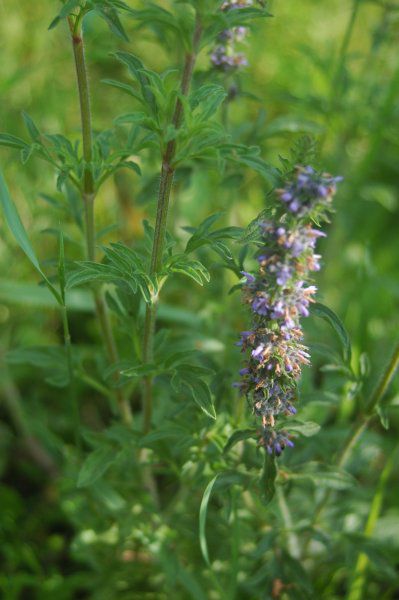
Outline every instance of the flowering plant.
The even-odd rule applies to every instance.
[[[354,1],[348,28],[336,53],[331,51],[346,13],[308,0],[291,0],[284,22],[277,3],[274,18],[263,0],[66,0],[37,3],[21,0],[2,10],[4,58],[0,66],[6,133],[0,133],[4,176],[0,175],[1,238],[0,243],[0,466],[1,596],[4,600],[53,598],[223,600],[339,598],[360,599],[368,578],[367,599],[396,598],[398,551],[390,532],[397,514],[397,495],[387,486],[395,461],[397,395],[387,394],[399,364],[399,347],[388,360],[386,348],[398,329],[394,298],[398,283],[388,277],[395,264],[395,182],[398,148],[391,129],[399,117],[394,92],[398,83],[396,43],[386,61],[366,58],[367,77],[359,77],[362,52],[356,52],[356,69],[352,73],[350,40],[359,12],[383,17],[368,46],[372,55],[382,46],[383,32],[395,25],[395,3]],[[321,266],[320,245],[326,265],[318,285],[331,308],[317,301],[313,278]],[[384,499],[388,505],[378,532],[392,551],[385,555],[375,535]],[[308,166],[327,163],[333,173],[345,173],[345,185],[337,186],[340,179]],[[324,234],[336,189],[334,224]],[[388,363],[375,385],[375,364]],[[239,393],[231,387],[240,366]],[[307,54],[304,62],[293,49]]]
[[[310,356],[307,348],[302,343],[303,334],[300,319],[309,315],[309,307],[317,288],[309,284],[311,271],[319,271],[321,255],[315,254],[316,239],[326,236],[324,232],[313,227],[310,220],[318,221],[324,219],[331,210],[331,202],[336,190],[336,184],[341,178],[319,173],[308,166],[297,168],[291,182],[275,193],[281,204],[274,211],[273,220],[262,220],[259,224],[261,239],[257,261],[260,266],[256,275],[243,271],[246,281],[243,287],[243,301],[250,306],[253,315],[251,330],[242,332],[241,339],[238,343],[249,356],[244,367],[240,372],[243,381],[235,385],[252,401],[254,414],[261,418],[262,426],[259,443],[270,453],[279,456],[285,447],[294,445],[288,433],[275,427],[277,417],[281,414],[296,414],[296,409],[293,404],[296,397],[297,383],[301,375],[302,365],[308,365]]]

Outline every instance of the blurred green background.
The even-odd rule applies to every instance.
[[[290,150],[302,135],[313,135],[317,141],[317,162],[332,174],[344,177],[335,201],[336,212],[322,247],[324,267],[318,279],[319,299],[336,311],[344,322],[352,339],[355,366],[361,353],[367,352],[375,375],[388,360],[399,330],[399,134],[399,3],[386,1],[354,1],[275,0],[268,6],[274,17],[256,25],[245,49],[251,66],[239,74],[217,79],[237,94],[224,115],[233,140],[261,146],[263,159],[278,165],[280,156],[289,156]],[[65,22],[53,31],[46,30],[59,5],[56,1],[4,0],[0,5],[0,130],[26,138],[21,112],[27,111],[43,131],[79,138],[79,114],[71,47]],[[79,579],[79,567],[70,565],[65,544],[74,534],[64,515],[68,512],[68,493],[61,509],[51,501],[57,492],[51,485],[42,490],[42,478],[12,456],[14,440],[8,411],[1,405],[0,443],[5,449],[2,468],[6,480],[0,495],[11,516],[2,523],[2,534],[15,541],[7,546],[7,564],[41,575],[36,549],[41,546],[45,556]],[[36,283],[38,279],[5,225],[0,221],[0,362],[8,348],[38,344],[58,344],[61,338],[58,314],[51,310]],[[179,61],[173,48],[161,49],[154,34],[124,19],[131,43],[122,43],[111,35],[102,21],[87,19],[87,56],[91,86],[94,129],[110,128],[116,115],[131,111],[130,98],[101,83],[103,78],[125,79],[126,73],[111,55],[119,47],[139,55],[149,67],[161,72]],[[179,234],[181,225],[196,225],[211,212],[226,211],[228,223],[245,227],[265,206],[267,186],[256,173],[220,175],[207,166],[198,169],[191,177],[178,179],[169,227]],[[31,240],[43,264],[51,266],[58,242],[48,229],[59,227],[63,215],[52,210],[42,195],[54,195],[55,179],[47,165],[34,158],[22,166],[16,152],[1,148],[0,163]],[[97,229],[117,221],[121,232],[109,233],[107,240],[122,238],[129,243],[142,236],[142,218],[153,218],[157,186],[157,164],[145,170],[141,179],[129,172],[121,174],[102,188],[97,204]],[[6,400],[18,393],[29,414],[35,413],[35,432],[46,440],[47,447],[60,452],[51,431],[65,431],[67,416],[57,409],[57,393],[33,379],[31,371],[16,369],[17,389],[7,373],[2,377],[2,393]],[[168,301],[201,312],[208,320],[209,348],[216,349],[219,317],[228,309],[232,315],[226,339],[233,342],[232,321],[237,331],[245,326],[238,297],[220,298],[221,288],[216,283],[204,309],[204,295],[187,295],[171,286]],[[82,324],[87,314],[84,298],[75,297],[79,310],[70,317],[75,340],[95,331],[93,322]],[[81,258],[82,246],[74,224],[63,223],[70,258]],[[198,79],[209,69],[209,55],[203,51],[198,62]],[[52,570],[47,595],[58,589],[57,572]],[[342,401],[341,412],[348,419],[357,406]],[[92,415],[89,398],[84,409],[89,423]],[[317,326],[309,325],[310,336],[317,340]],[[18,518],[23,524],[23,531],[15,527]],[[27,489],[23,485],[29,470]],[[395,437],[395,429],[385,435]]]

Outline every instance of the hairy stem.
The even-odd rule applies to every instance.
[[[93,143],[89,85],[85,58],[83,32],[81,25],[81,15],[74,20],[70,16],[68,20],[71,33],[73,51],[74,55],[80,106],[84,166],[82,199],[84,204],[87,258],[91,261],[96,261],[95,244],[95,233],[94,204],[96,192],[92,170],[93,148]],[[104,342],[110,363],[115,364],[118,360],[118,353],[106,304],[103,295],[100,290],[94,290],[94,297],[97,317],[100,325]],[[120,389],[116,389],[115,393],[121,417],[125,423],[130,424],[132,420],[130,405]],[[119,376],[115,373],[115,381],[117,382]]]
[[[175,170],[173,164],[176,148],[176,140],[171,140],[167,144],[163,153],[156,219],[150,269],[150,274],[153,275],[159,271],[162,265],[163,254],[169,206],[170,196],[173,183]],[[158,298],[153,298],[152,302],[146,306],[143,345],[143,354],[142,358],[144,363],[150,363],[153,358],[154,335],[155,329]],[[197,16],[193,39],[192,51],[186,54],[180,89],[182,95],[186,96],[189,90],[201,35],[201,25]],[[143,432],[148,432],[151,426],[152,406],[152,378],[147,376],[144,380],[143,401]],[[181,101],[177,99],[172,120],[173,126],[177,129],[181,126],[183,114],[183,107]]]
[[[348,462],[353,450],[361,436],[366,429],[374,414],[375,409],[378,404],[383,398],[391,383],[399,366],[399,344],[397,344],[390,361],[384,371],[380,380],[370,398],[366,406],[366,412],[355,422],[349,435],[341,451],[338,455],[336,463],[339,468],[344,468]],[[315,509],[312,524],[314,526],[318,523],[319,519],[331,496],[332,491],[328,490],[323,496]],[[310,542],[310,538],[304,543],[303,553],[306,554]]]

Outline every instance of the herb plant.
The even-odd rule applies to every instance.
[[[1,343],[2,437],[7,457],[0,494],[5,510],[0,522],[5,538],[0,588],[5,598],[237,598],[396,598],[398,545],[385,534],[376,535],[379,521],[399,522],[393,495],[386,499],[397,455],[394,379],[399,363],[396,318],[379,339],[382,356],[377,356],[361,328],[364,297],[371,295],[372,279],[364,259],[363,297],[351,288],[350,260],[359,250],[351,236],[360,221],[357,207],[346,209],[341,197],[356,203],[355,190],[380,185],[369,175],[383,144],[385,132],[381,128],[359,162],[348,167],[341,158],[341,145],[359,142],[363,122],[350,112],[351,88],[366,112],[366,104],[351,77],[349,47],[363,2],[354,1],[341,46],[331,64],[322,57],[317,60],[327,91],[322,98],[310,95],[297,112],[319,113],[321,123],[284,114],[269,118],[263,109],[275,102],[251,83],[255,43],[271,30],[280,8],[257,1],[175,0],[161,3],[108,0],[64,0],[49,22],[48,38],[71,46],[67,86],[76,85],[67,102],[57,101],[58,123],[71,110],[62,133],[54,133],[42,105],[21,115],[26,134],[15,135],[11,125],[0,136],[0,145],[10,148],[0,181],[5,243],[0,249],[5,266],[15,254],[21,264],[18,281],[1,280],[0,301],[4,302],[5,332]],[[29,186],[45,185],[33,215],[46,223],[42,242],[15,195],[18,189],[17,158],[22,162]],[[397,8],[374,2],[383,15],[374,33],[371,57],[375,57]],[[399,76],[376,110],[395,119],[393,95]],[[333,295],[338,285],[351,303],[348,312]],[[340,263],[335,250],[352,246],[347,265]],[[342,309],[351,325],[351,336],[339,314]],[[386,160],[387,181],[395,168]],[[336,312],[323,301],[331,294]],[[390,512],[381,517],[382,507],[389,500]],[[367,316],[379,322],[373,306]],[[24,500],[24,478],[30,492]]]

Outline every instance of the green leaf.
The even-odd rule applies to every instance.
[[[81,0],[68,0],[64,4],[61,10],[55,18],[51,22],[48,28],[50,30],[57,26],[60,21],[64,18],[68,17],[72,12],[75,8],[81,5]]]
[[[192,279],[200,285],[210,281],[210,276],[209,272],[201,262],[190,258],[185,254],[173,255],[165,266],[165,271],[173,273],[180,273]]]
[[[213,404],[211,395],[210,390],[208,386],[203,380],[191,378],[189,382],[187,381],[187,385],[191,391],[194,400],[205,414],[212,419],[216,420],[216,412]]]
[[[260,486],[261,498],[262,502],[266,505],[270,503],[273,498],[275,494],[275,482],[277,475],[277,470],[276,461],[275,457],[270,455],[266,452],[265,452],[263,469],[260,480]]]
[[[6,359],[9,364],[20,365],[30,365],[43,370],[46,382],[57,387],[64,387],[68,385],[70,381],[66,355],[64,347],[52,346],[29,346],[8,351]]]
[[[127,377],[132,378],[140,378],[151,375],[155,375],[159,370],[159,366],[153,363],[147,363],[149,364],[138,365],[121,371],[121,374]]]
[[[173,439],[177,439],[181,441],[185,437],[187,437],[187,431],[183,427],[179,426],[175,426],[171,425],[150,433],[146,435],[140,440],[139,445],[141,447],[152,447],[155,442]],[[190,435],[190,439],[192,439]]]
[[[222,102],[226,98],[227,94],[223,86],[212,84],[207,84],[202,86],[190,95],[189,101],[193,111],[196,111],[195,120],[201,122],[206,121],[213,116],[214,116]]]
[[[337,334],[342,345],[343,351],[344,360],[348,363],[350,363],[351,357],[351,345],[349,335],[343,323],[336,313],[329,308],[323,304],[316,302],[311,307],[311,313],[325,320],[330,324]]]
[[[256,146],[249,147],[241,144],[224,144],[221,149],[222,150],[222,154],[227,160],[247,166],[258,172],[265,179],[272,185],[279,185],[281,177],[280,172],[273,166],[263,160],[260,156],[260,149]]]
[[[0,134],[0,146],[4,146],[9,147],[21,149],[29,149],[29,144],[28,144],[22,139],[12,135],[8,134],[2,134],[4,133]]]
[[[242,430],[238,430],[233,433],[228,440],[223,449],[223,453],[225,454],[235,445],[239,442],[247,439],[256,437],[256,429],[244,429]]]
[[[311,480],[316,487],[325,487],[333,489],[342,490],[352,487],[356,484],[356,480],[345,470],[320,464],[314,461],[308,463],[301,469],[300,467],[295,470],[295,472],[289,473],[287,471],[286,475],[289,479],[302,480]]]
[[[21,305],[27,309],[32,308],[54,308],[58,305],[53,296],[46,287],[40,286],[35,283],[8,280],[0,279],[0,301],[5,303]],[[76,289],[66,293],[66,302],[69,311],[90,312],[94,312],[94,303],[92,295],[89,291],[81,289]]]
[[[119,18],[118,13],[113,7],[107,6],[105,3],[104,6],[96,6],[95,10],[98,14],[107,24],[111,32],[124,41],[129,41],[128,37]]]
[[[119,493],[106,483],[102,481],[96,481],[93,486],[93,493],[104,505],[109,510],[116,513],[121,511],[125,507],[127,503],[126,501]]]
[[[199,518],[199,538],[201,551],[204,559],[207,565],[211,566],[209,558],[206,536],[206,520],[209,501],[213,487],[218,477],[217,474],[208,484],[204,492],[200,507]]]
[[[285,425],[290,431],[299,433],[306,437],[310,437],[317,434],[320,430],[320,425],[312,421],[304,422],[295,421],[287,420]]]
[[[389,430],[389,418],[387,408],[384,404],[380,403],[378,403],[375,408],[376,412],[380,419],[381,424],[385,430]]]
[[[40,132],[30,116],[25,112],[22,113],[22,114],[24,122],[29,134],[31,137],[32,141],[37,141],[40,137]]]
[[[44,281],[58,303],[62,306],[62,300],[60,295],[53,285],[50,282],[42,270],[38,260],[31,245],[25,229],[21,221],[16,208],[11,198],[6,184],[1,172],[0,173],[0,203],[4,212],[6,221],[16,240]]]
[[[88,486],[92,484],[105,474],[109,467],[115,462],[116,456],[115,449],[108,446],[104,447],[99,447],[87,456],[79,472],[77,483],[77,487],[79,488]]]

